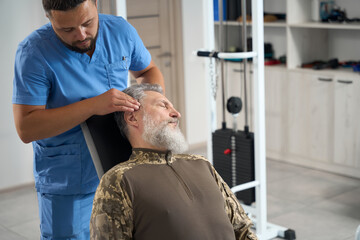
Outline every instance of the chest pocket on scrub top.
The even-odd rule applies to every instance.
[[[130,58],[126,56],[125,55],[120,61],[109,64],[108,63],[105,67],[107,72],[109,84],[110,89],[111,88],[115,88],[121,90],[125,89],[127,86],[128,78],[128,74],[130,62]]]

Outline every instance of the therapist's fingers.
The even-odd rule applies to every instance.
[[[115,89],[115,98],[113,98],[113,104],[119,108],[119,107],[122,108],[117,110],[119,111],[134,111],[139,109],[140,105],[140,104],[137,100],[130,96],[122,92]]]
[[[120,92],[120,98],[119,96],[120,104],[126,105],[128,104],[132,104],[136,106],[140,106],[140,104],[137,100],[130,96],[122,92]]]
[[[92,106],[95,110],[95,114],[98,115],[103,115],[118,111],[130,111],[132,112],[138,110],[140,106],[140,104],[137,100],[126,94],[116,89],[111,89],[106,92],[96,97],[94,97],[93,106]]]
[[[140,105],[132,102],[127,99],[118,99],[114,101],[114,103],[116,110],[114,111],[130,111],[132,112],[138,110],[140,107]]]

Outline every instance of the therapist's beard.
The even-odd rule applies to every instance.
[[[86,41],[90,40],[90,44],[89,47],[85,48],[82,48],[76,47],[76,44],[83,42],[83,41],[79,41],[72,43],[72,45],[69,44],[65,42],[57,35],[57,36],[64,45],[69,49],[76,52],[81,53],[85,53],[94,49],[95,48],[97,37],[98,39],[99,25],[97,31],[97,32],[94,38],[86,38],[84,41]]]
[[[147,142],[154,146],[168,150],[176,154],[185,152],[188,148],[188,145],[185,139],[177,124],[175,128],[174,128],[169,125],[169,121],[175,122],[174,121],[178,122],[178,119],[174,118],[169,120],[164,121],[159,124],[155,123],[148,114],[145,113],[143,120],[144,124],[144,131],[142,135],[143,139]]]

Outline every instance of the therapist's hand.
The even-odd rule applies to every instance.
[[[140,103],[135,99],[119,90],[115,89],[111,89],[106,92],[100,95],[93,98],[92,99],[93,101],[92,105],[94,113],[94,115],[105,115],[113,112],[120,111],[125,111],[132,112],[138,110],[140,106]]]

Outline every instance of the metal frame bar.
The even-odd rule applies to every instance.
[[[213,57],[219,59],[245,59],[252,58],[257,56],[257,53],[252,51],[253,52],[236,52],[232,53],[226,52],[216,52],[196,51],[198,52],[194,52],[194,55],[206,57]]]
[[[96,171],[99,178],[100,180],[104,172],[103,167],[95,144],[92,137],[88,126],[86,122],[86,121],[80,124],[80,125],[88,148],[91,155],[91,157],[95,166]]]
[[[267,228],[267,205],[266,201],[267,197],[266,190],[266,165],[265,120],[265,102],[264,95],[265,97],[264,76],[264,49],[263,2],[262,0],[252,0],[252,40],[253,50],[259,55],[253,59],[253,69],[254,73],[253,75],[254,85],[253,92],[254,114],[254,132],[256,133],[255,142],[255,179],[261,183],[256,188],[256,216],[257,220],[256,231],[260,239],[265,239]]]

